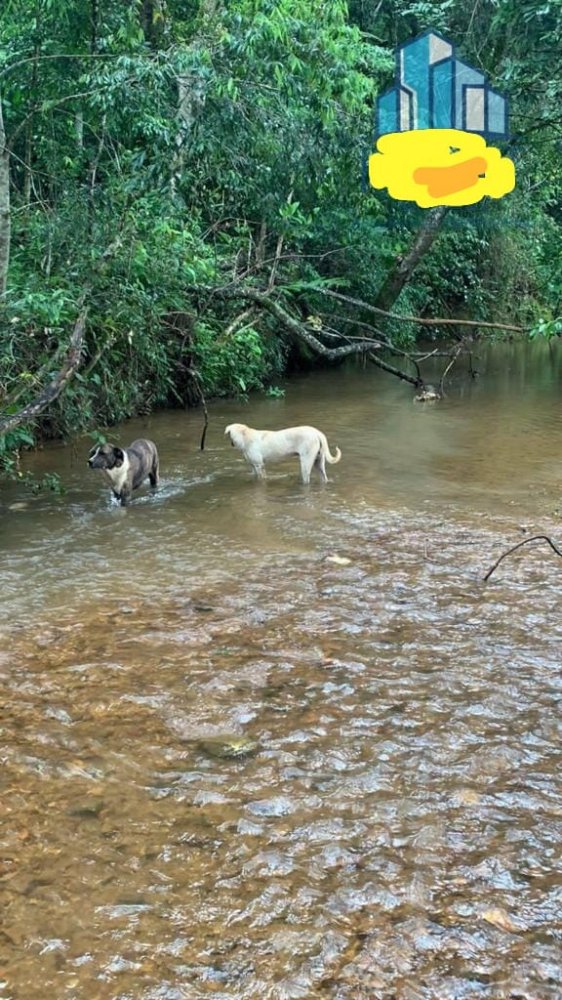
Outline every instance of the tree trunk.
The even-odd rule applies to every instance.
[[[84,146],[84,121],[83,110],[79,109],[75,115],[75,128],[77,148],[80,154],[82,153]]]
[[[177,127],[175,142],[175,151],[172,162],[171,173],[171,193],[176,194],[183,170],[186,150],[197,118],[204,106],[206,98],[206,82],[195,67],[194,71],[178,74],[177,81],[178,90]],[[199,11],[199,27],[189,45],[190,51],[196,55],[201,50],[207,48],[216,23],[218,23],[219,4],[218,0],[201,0]],[[197,66],[197,58],[193,64]]]
[[[91,23],[90,46],[90,53],[93,54],[97,51],[97,43],[99,11],[98,4],[98,0],[91,0]]]
[[[25,167],[23,190],[23,202],[26,208],[29,209],[31,201],[32,173],[31,165],[32,155],[32,123],[31,119],[26,130],[24,167]]]
[[[28,210],[31,200],[32,176],[33,129],[33,118],[30,118],[26,128],[25,139],[25,169],[23,189],[23,198],[24,204]],[[34,58],[30,88],[30,92],[33,96],[37,94],[37,58],[39,54],[39,46],[37,41],[34,48]],[[36,14],[36,24],[38,19]]]
[[[175,194],[180,183],[184,165],[185,153],[193,128],[197,116],[205,103],[205,93],[203,81],[194,74],[181,74],[177,80],[178,92],[177,130],[175,140],[176,149],[173,159],[171,184],[173,193]]]
[[[141,9],[141,23],[145,38],[152,49],[157,49],[164,29],[164,15],[161,0],[142,0]]]
[[[443,220],[448,210],[447,206],[439,206],[438,208],[427,210],[427,216],[410,249],[403,258],[398,258],[385,280],[373,304],[377,309],[390,310],[398,298],[404,286],[408,284],[418,264],[429,250],[437,236]]]
[[[1,96],[0,97],[0,298],[4,296],[6,291],[10,252],[11,232],[10,197],[10,170],[9,151],[7,146],[3,120]]]

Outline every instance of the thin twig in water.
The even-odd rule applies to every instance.
[[[200,445],[200,450],[203,451],[204,449],[209,420],[208,412],[205,400],[202,394],[201,398],[204,414],[204,425]]]
[[[443,372],[440,379],[439,388],[439,394],[442,396],[444,392],[444,385],[445,379],[448,373],[454,365],[458,359],[459,355],[463,349],[463,344],[461,343],[454,353],[449,363]]]
[[[503,553],[492,567],[483,578],[486,583],[492,574],[504,558],[521,547],[535,540],[542,540],[547,542],[556,554],[562,558],[562,553],[547,535],[536,535],[522,541]]]
[[[204,415],[204,424],[200,444],[200,450],[204,451],[205,442],[209,421],[208,411],[205,397],[202,388],[200,379],[198,374],[194,369],[190,369],[189,373],[192,377],[197,388]]]

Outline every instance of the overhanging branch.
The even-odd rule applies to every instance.
[[[354,355],[363,355],[371,364],[422,391],[427,387],[420,368],[421,362],[437,355],[446,357],[448,361],[440,380],[440,388],[433,398],[439,398],[443,393],[443,385],[446,377],[460,355],[466,348],[462,339],[452,352],[434,351],[424,354],[411,354],[393,345],[375,326],[359,321],[354,325],[370,331],[376,336],[370,337],[350,336],[330,327],[315,324],[313,333],[309,323],[304,323],[293,315],[273,295],[273,289],[265,291],[239,283],[220,287],[199,289],[210,295],[207,303],[215,296],[224,300],[249,302],[271,314],[289,333],[293,338],[304,343],[316,354],[330,362]],[[413,375],[380,357],[380,350],[386,350],[410,363],[416,369]],[[327,294],[353,305],[369,309],[378,314],[393,315],[350,297],[322,290]],[[338,347],[328,347],[319,337],[341,341]],[[355,322],[347,317],[337,317],[342,322]]]
[[[16,427],[33,419],[41,413],[51,402],[57,398],[80,364],[88,307],[84,305],[80,312],[71,337],[65,361],[61,369],[53,379],[35,399],[16,413],[0,419],[0,434],[4,435]]]
[[[424,384],[422,377],[414,377],[390,364],[382,359],[375,353],[371,351],[367,356],[369,361],[379,368],[411,384],[416,388],[421,388]]]
[[[35,54],[4,66],[0,71],[0,80],[12,72],[29,63],[35,63],[47,60],[79,60],[104,59],[117,59],[121,58],[121,53],[59,53],[55,54]]]
[[[373,339],[359,339],[336,348],[328,348],[301,323],[297,320],[275,300],[268,295],[255,289],[237,287],[224,289],[216,288],[207,290],[223,299],[236,300],[243,300],[253,302],[273,315],[293,336],[307,344],[313,351],[330,360],[337,360],[349,355],[368,352],[381,347],[380,342]]]
[[[397,314],[366,302],[326,288],[314,288],[313,291],[357,307],[376,315],[403,322],[410,322],[425,326],[462,326],[476,328],[496,329],[522,333],[526,332],[526,328],[510,324],[447,318],[424,318],[408,315]]]

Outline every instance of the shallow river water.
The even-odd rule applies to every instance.
[[[504,560],[487,585],[481,579],[502,551],[532,534],[545,533],[561,544],[562,345],[506,345],[481,348],[478,381],[456,381],[440,404],[413,403],[411,389],[376,371],[337,371],[293,379],[284,398],[213,403],[206,451],[199,453],[200,413],[167,412],[114,429],[110,437],[125,445],[138,435],[154,438],[161,453],[162,486],[155,494],[144,488],[127,510],[114,505],[100,475],[85,467],[90,440],[47,447],[24,463],[38,474],[59,472],[67,493],[32,497],[21,487],[7,486],[2,493],[0,667],[2,770],[0,997],[5,1000],[474,1000],[558,1000],[562,994],[562,801],[560,777],[562,615],[560,609],[561,559],[536,542]],[[255,483],[240,453],[228,445],[222,429],[234,420],[269,429],[305,422],[320,426],[344,455],[326,484],[299,485],[297,459],[272,468],[267,483]]]

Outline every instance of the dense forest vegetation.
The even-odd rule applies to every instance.
[[[42,436],[66,436],[79,429],[91,430],[159,406],[196,404],[203,396],[236,394],[274,386],[285,370],[318,359],[327,364],[357,352],[418,385],[423,382],[415,363],[416,341],[484,334],[485,328],[431,323],[432,318],[483,321],[551,335],[561,332],[562,264],[562,0],[168,0],[3,0],[0,21],[0,437],[5,468],[16,449]],[[518,170],[516,191],[500,201],[445,212],[402,206],[364,184],[364,160],[372,148],[374,99],[393,79],[395,46],[432,27],[456,42],[463,56],[510,99],[510,154]]]

